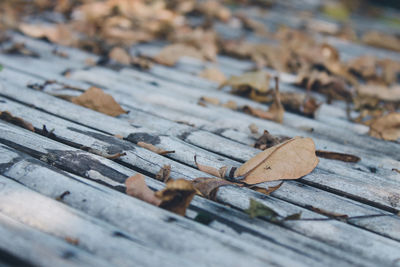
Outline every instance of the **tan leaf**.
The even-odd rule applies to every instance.
[[[142,200],[146,202],[157,206],[161,204],[161,200],[155,196],[155,192],[148,187],[142,174],[137,174],[135,175],[130,177],[125,181],[126,189],[126,193],[131,196]]]
[[[258,154],[237,169],[234,174],[235,178],[243,177],[242,183],[250,184],[254,184],[269,181],[288,179],[297,179],[311,172],[317,165],[319,161],[315,154],[315,144],[311,138],[305,138],[297,137],[272,147]]]
[[[400,39],[393,35],[388,34],[375,31],[371,31],[364,34],[362,38],[362,41],[367,44],[370,45],[396,51],[400,51]]]
[[[197,178],[192,181],[194,188],[200,192],[202,196],[214,200],[219,187],[227,185],[232,185],[234,184],[226,180],[219,178]]]
[[[0,111],[0,119],[24,128],[29,130],[33,132],[35,132],[35,130],[32,124],[26,121],[19,117],[14,116],[8,111]]]
[[[394,141],[400,138],[400,113],[391,113],[381,117],[373,120],[371,124],[370,123],[369,135],[380,139]]]
[[[121,108],[121,107],[114,99],[111,95],[104,93],[100,88],[92,87],[84,93],[77,97],[72,98],[72,102],[79,105],[89,108],[108,115],[112,116],[116,116],[127,113],[126,111]]]
[[[222,178],[226,168],[224,169],[218,169],[213,167],[200,164],[197,161],[197,157],[195,154],[194,159],[195,163],[197,167],[199,170],[217,177]]]
[[[221,106],[234,110],[237,110],[238,107],[236,102],[232,100],[230,100],[228,101]]]
[[[68,25],[64,24],[56,24],[58,25],[52,24],[47,25],[41,24],[27,24],[23,23],[19,25],[19,30],[26,35],[30,36],[34,38],[46,38],[50,41],[57,44],[69,46],[76,44],[76,38],[71,29]]]
[[[250,88],[258,91],[262,93],[265,93],[269,91],[269,86],[270,76],[267,72],[263,71],[258,71],[256,72],[248,72],[243,74],[239,76],[234,76],[230,77],[227,81],[221,84],[220,87],[221,88],[224,86],[231,86],[234,91],[242,91]]]
[[[249,188],[260,193],[262,193],[266,195],[269,195],[281,187],[283,183],[283,181],[278,184],[279,185],[273,186],[271,186],[267,188],[261,187],[259,187],[255,185],[249,186]]]
[[[249,125],[249,128],[252,134],[257,134],[258,132],[258,126],[256,124],[252,123]]]
[[[357,162],[361,160],[360,158],[354,155],[327,151],[317,150],[316,153],[317,156],[320,157],[328,159],[338,160],[346,162]]]
[[[205,60],[201,52],[197,49],[191,46],[183,44],[173,44],[165,47],[161,50],[159,54],[154,57],[154,60],[158,63],[163,64],[168,66],[172,66],[176,64],[180,58],[185,56],[190,57],[196,58],[201,60]]]
[[[159,206],[163,208],[178,214],[184,216],[186,212],[186,210],[189,206],[191,201],[196,193],[196,191],[191,182],[183,179],[178,179],[176,180],[171,180],[166,184],[166,188],[162,190],[156,192],[156,196],[161,200],[161,204]]]
[[[215,68],[205,68],[201,73],[200,71],[199,76],[207,79],[213,81],[218,82],[216,83],[221,84],[225,82],[226,81],[226,77],[225,76],[219,69]]]
[[[115,47],[110,51],[109,56],[109,58],[120,64],[129,65],[131,62],[131,58],[129,54],[123,48],[119,47]]]
[[[285,109],[286,110],[299,114],[309,117],[314,118],[315,114],[319,107],[320,107],[321,103],[317,103],[316,99],[312,97],[307,97],[307,95],[293,92],[284,92],[286,93],[281,93],[281,102]]]
[[[385,87],[387,86],[368,84],[370,85],[362,85],[357,88],[357,90],[358,94],[362,97],[367,97],[376,98],[382,101],[391,102],[396,102],[400,101],[400,87],[399,85],[390,87]]]
[[[215,105],[219,105],[220,103],[220,102],[218,98],[203,96],[200,99],[200,101],[208,103]]]
[[[167,151],[163,149],[157,147],[151,144],[140,141],[140,142],[137,143],[137,145],[151,151],[160,155],[163,155],[171,153],[175,153],[175,151]]]

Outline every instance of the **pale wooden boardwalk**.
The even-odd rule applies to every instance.
[[[322,106],[316,118],[312,120],[286,111],[282,125],[211,105],[204,107],[196,104],[201,96],[216,97],[223,102],[234,100],[240,105],[263,106],[252,101],[217,90],[217,84],[198,77],[197,73],[210,63],[183,58],[174,69],[157,65],[145,73],[133,68],[113,69],[99,66],[89,67],[85,64],[88,58],[97,61],[99,57],[75,49],[62,47],[56,48],[68,54],[68,58],[53,56],[54,45],[13,33],[13,41],[24,42],[27,47],[38,54],[39,58],[0,54],[0,63],[5,67],[0,73],[0,110],[5,110],[32,123],[37,134],[0,120],[0,265],[9,266],[201,266],[400,266],[400,216],[400,174],[391,169],[400,169],[400,143],[377,140],[367,135],[368,127],[349,122],[340,103]],[[319,149],[355,154],[362,159],[356,164],[323,159],[312,173],[297,181],[286,181],[280,189],[268,196],[247,189],[230,186],[220,188],[214,201],[195,196],[186,217],[179,216],[123,194],[125,178],[138,172],[145,174],[147,183],[154,189],[163,188],[162,183],[153,179],[163,165],[170,164],[172,168],[171,177],[190,179],[210,176],[197,170],[192,157],[196,154],[201,163],[217,167],[228,165],[238,166],[260,151],[251,147],[255,140],[248,127],[251,123],[274,134],[311,136]],[[42,85],[47,79],[86,89],[94,84],[113,96],[130,113],[115,118],[81,107],[55,97],[51,93],[75,95],[80,92],[48,86],[41,92],[26,85]],[[279,212],[283,216],[301,211],[303,219],[274,224],[262,218],[252,219],[243,212],[252,197]],[[351,51],[400,58],[400,54],[332,40],[347,57],[353,57]],[[218,60],[219,67],[226,75],[239,74],[251,67],[253,63],[220,56]],[[176,153],[161,156],[135,145],[139,140]],[[136,46],[131,52],[151,55],[160,50],[160,43]],[[333,219],[313,211],[313,207],[349,216],[346,220]],[[284,73],[281,91],[295,91],[300,90],[284,82],[294,78]],[[95,154],[111,154],[124,151],[126,155],[114,161]],[[197,220],[199,214],[208,218],[207,223]],[[44,124],[48,130],[54,130],[51,135],[42,131]],[[112,135],[123,135],[124,141]]]

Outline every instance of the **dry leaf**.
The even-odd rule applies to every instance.
[[[19,117],[14,116],[8,111],[0,111],[0,119],[24,128],[29,130],[33,132],[35,132],[35,129],[32,124],[26,121]]]
[[[375,31],[371,31],[364,34],[362,38],[362,41],[367,44],[370,45],[387,49],[396,51],[400,51],[400,38],[396,37],[396,36],[383,33]]]
[[[250,204],[248,209],[244,210],[244,212],[248,214],[251,218],[260,217],[267,217],[269,220],[278,222],[279,220],[279,214],[264,204],[253,199],[250,199]]]
[[[387,86],[368,84],[370,85],[362,85],[357,88],[357,92],[360,97],[368,97],[381,100],[381,101],[390,102],[399,102],[400,100],[400,87],[399,85],[390,87],[385,87]]]
[[[226,81],[226,77],[225,76],[219,69],[215,68],[205,68],[201,73],[200,71],[199,76],[207,79],[213,81],[218,82],[216,83],[221,84],[225,82]]]
[[[220,169],[219,170],[213,167],[200,164],[197,161],[197,157],[195,154],[194,159],[195,163],[197,167],[199,170],[212,175],[218,177],[222,178],[225,171],[226,171],[226,167],[224,167]]]
[[[228,101],[221,106],[234,110],[237,110],[238,107],[236,102],[232,100],[230,100]]]
[[[289,111],[309,117],[314,118],[315,114],[319,107],[320,107],[321,103],[317,103],[316,99],[305,94],[301,94],[292,92],[287,92],[289,93],[281,93],[281,102],[285,109],[285,110]]]
[[[282,124],[283,121],[284,109],[281,103],[278,83],[278,79],[276,76],[276,88],[274,92],[274,101],[270,106],[267,112],[259,108],[255,108],[245,105],[242,110],[244,111],[244,112],[263,119],[272,120]]]
[[[234,184],[226,180],[219,178],[197,178],[192,181],[194,188],[200,192],[202,196],[203,196],[209,199],[215,200],[216,195],[219,188],[219,187],[227,185],[232,185]]]
[[[272,135],[266,130],[264,130],[264,132],[262,136],[258,138],[255,144],[254,145],[255,148],[260,148],[258,149],[264,150],[271,147],[279,144],[290,139],[290,137],[284,136],[276,136]]]
[[[247,184],[255,184],[268,181],[291,179],[297,179],[311,172],[318,165],[318,159],[315,154],[315,144],[311,138],[303,138],[297,137],[277,145],[261,152],[238,168],[234,173],[234,178],[242,177],[241,181]]]
[[[121,107],[114,99],[111,95],[104,93],[100,88],[92,87],[84,93],[77,97],[72,98],[72,102],[79,105],[89,108],[108,115],[112,116],[116,116],[127,113],[126,111],[121,108]]]
[[[249,89],[253,90],[253,89],[261,93],[265,93],[269,91],[269,86],[270,76],[267,72],[263,71],[259,71],[255,72],[248,72],[243,74],[239,76],[234,76],[230,77],[227,81],[221,84],[220,87],[221,88],[225,86],[231,86],[234,92],[245,91]]]
[[[164,165],[156,175],[156,179],[161,181],[165,183],[166,182],[169,180],[171,171],[171,165]]]
[[[209,103],[215,105],[219,105],[220,103],[219,99],[217,98],[204,96],[202,97],[201,97],[199,101]]]
[[[38,24],[27,24],[23,23],[19,25],[19,30],[26,35],[35,38],[46,38],[50,41],[61,45],[70,46],[76,44],[76,38],[70,28],[67,24],[59,24],[55,25],[51,24],[50,25]]]
[[[186,210],[189,206],[191,201],[196,193],[196,191],[191,182],[183,179],[178,179],[176,180],[172,180],[166,183],[166,187],[162,190],[156,192],[155,196],[159,198],[161,201],[160,207],[168,210],[178,214],[184,216],[186,212]]]
[[[131,58],[127,51],[126,50],[120,47],[114,47],[110,52],[108,57],[118,63],[125,65],[129,65],[131,62]]]
[[[167,46],[162,49],[159,54],[154,57],[154,60],[158,63],[169,66],[172,66],[176,64],[180,58],[185,56],[190,57],[196,58],[202,60],[204,60],[203,54],[197,49],[191,46],[183,44],[174,44]]]
[[[316,153],[317,156],[320,157],[328,159],[338,160],[346,162],[353,162],[355,163],[360,161],[361,159],[358,157],[354,155],[327,151],[317,150]]]
[[[175,153],[175,151],[167,151],[163,149],[157,147],[151,144],[140,141],[140,142],[137,143],[137,145],[151,151],[160,155],[163,155],[171,153]]]
[[[369,135],[380,139],[392,141],[396,141],[400,136],[400,113],[391,113],[381,117],[373,120],[371,124],[370,123]]]
[[[256,124],[252,123],[249,125],[249,128],[252,134],[257,134],[258,132],[258,126]]]
[[[155,192],[148,187],[142,174],[137,174],[135,175],[130,177],[125,181],[126,189],[126,193],[129,195],[142,200],[148,203],[158,206],[160,205],[162,201],[157,197],[155,196]]]
[[[306,206],[306,208],[313,210],[313,211],[326,216],[329,217],[339,219],[347,219],[348,217],[348,215],[332,212],[319,208],[311,206]]]
[[[67,236],[67,237],[64,238],[65,241],[73,245],[77,246],[79,243],[79,239]]]

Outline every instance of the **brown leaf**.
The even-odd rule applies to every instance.
[[[77,246],[79,243],[79,239],[67,236],[64,238],[65,241],[73,245]]]
[[[249,128],[252,134],[257,134],[258,132],[258,126],[256,124],[252,123],[249,125]]]
[[[70,27],[66,24],[56,24],[58,25],[52,24],[47,25],[41,24],[27,24],[23,23],[19,25],[19,30],[26,35],[35,38],[46,38],[50,41],[61,45],[70,46],[76,44],[76,37],[73,33]]]
[[[197,167],[199,170],[212,175],[220,178],[223,177],[223,172],[224,174],[225,169],[217,169],[213,167],[208,166],[200,164],[197,161],[197,157],[195,154],[194,159],[195,163]]]
[[[140,142],[137,143],[137,145],[151,151],[160,155],[163,155],[171,153],[175,153],[175,151],[167,151],[163,149],[157,147],[151,144],[140,141]]]
[[[203,54],[197,49],[191,46],[183,44],[173,44],[163,48],[158,55],[154,57],[154,59],[157,63],[169,66],[172,66],[176,64],[180,58],[184,56],[196,58],[202,60],[204,60]]]
[[[24,128],[29,130],[33,132],[35,132],[35,129],[32,124],[26,121],[19,117],[14,116],[8,111],[0,111],[0,119]]]
[[[397,36],[387,34],[385,33],[375,31],[372,31],[365,33],[362,38],[362,41],[367,44],[370,45],[387,49],[396,51],[400,51],[400,38],[396,37]]]
[[[309,117],[314,118],[317,110],[320,107],[321,103],[317,103],[316,99],[312,97],[307,97],[307,95],[305,94],[296,93],[292,92],[289,92],[285,93],[281,93],[281,102],[285,109],[286,110]]]
[[[247,105],[242,108],[243,111],[248,114],[264,119],[276,121],[276,122],[281,123],[283,122],[284,109],[280,101],[280,96],[278,84],[278,80],[276,77],[276,88],[274,92],[274,101],[270,106],[267,112],[259,108],[254,108]]]
[[[264,150],[271,147],[279,144],[290,139],[290,137],[282,136],[276,136],[272,135],[266,130],[264,130],[264,132],[262,136],[258,138],[255,144],[254,145],[255,148],[260,148],[258,149]]]
[[[306,206],[306,208],[308,208],[320,214],[324,215],[328,217],[340,219],[347,219],[348,217],[348,215],[337,213],[329,211],[319,208],[311,206]]]
[[[123,114],[128,113],[122,109],[120,105],[116,102],[112,96],[103,92],[100,88],[92,87],[84,93],[77,97],[72,98],[72,102],[79,105],[92,109],[97,111],[114,117]]]
[[[215,200],[215,196],[220,186],[230,185],[234,184],[226,180],[219,178],[197,178],[192,181],[194,188],[200,192],[202,196],[203,196],[209,199]]]
[[[156,175],[156,179],[159,180],[163,182],[167,182],[169,180],[170,176],[171,169],[171,165],[164,165]]]
[[[316,153],[317,156],[320,157],[328,159],[338,160],[346,162],[353,162],[355,163],[361,160],[360,158],[354,155],[327,151],[317,150]]]
[[[221,84],[225,82],[226,81],[226,77],[225,76],[219,69],[215,68],[207,68],[198,74],[198,75],[209,80],[217,82],[219,84]]]
[[[311,172],[318,165],[318,159],[315,154],[315,144],[311,138],[305,138],[297,137],[270,148],[258,154],[238,168],[234,173],[234,178],[241,178],[243,183],[250,184],[255,184],[268,181],[291,179],[297,179]]]
[[[373,120],[371,124],[370,123],[369,135],[377,138],[385,140],[394,141],[400,138],[400,113],[391,113],[381,117]]]
[[[400,174],[400,170],[395,168],[393,168],[392,171],[394,171]]]
[[[368,97],[378,99],[382,101],[389,102],[399,102],[400,100],[400,87],[399,85],[390,87],[385,87],[387,86],[368,84],[370,85],[362,85],[357,88],[357,92],[360,97]]]
[[[278,189],[282,186],[283,182],[282,180],[282,182],[275,186],[267,187],[269,188],[260,187],[255,185],[249,186],[249,188],[255,191],[262,193],[266,195],[270,195],[270,194]]]
[[[236,102],[232,100],[230,100],[228,101],[221,106],[234,110],[237,110],[238,107]]]
[[[125,65],[129,65],[131,62],[131,57],[126,50],[120,47],[114,47],[109,53],[108,57],[118,63]]]
[[[148,187],[142,174],[137,174],[135,175],[130,177],[125,181],[126,189],[126,193],[131,196],[142,200],[153,205],[158,206],[160,205],[162,201],[157,197],[155,196],[155,192]]]
[[[196,191],[191,182],[183,179],[178,179],[176,180],[171,180],[167,182],[166,187],[162,190],[156,192],[155,196],[159,198],[161,201],[160,207],[168,210],[178,214],[184,216],[186,212],[186,210],[189,206],[191,201],[196,193]]]

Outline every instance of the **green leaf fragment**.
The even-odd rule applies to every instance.
[[[249,208],[244,211],[252,218],[264,216],[272,220],[277,220],[277,217],[280,215],[272,209],[262,203],[259,202],[253,199],[250,199],[250,204]]]

